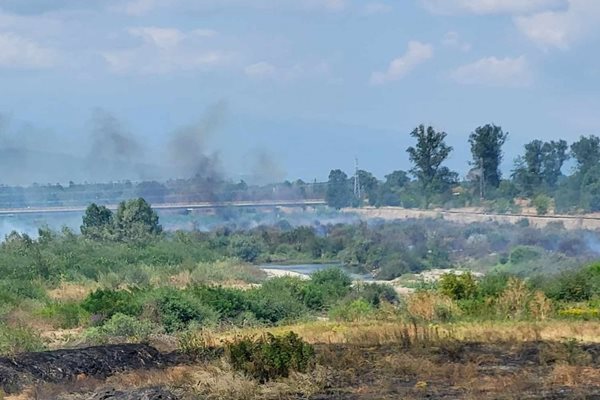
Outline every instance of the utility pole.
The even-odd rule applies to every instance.
[[[354,194],[356,198],[360,201],[362,200],[362,193],[360,181],[359,176],[359,169],[358,158],[355,158],[355,165],[354,186]]]

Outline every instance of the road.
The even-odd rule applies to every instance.
[[[165,204],[153,204],[152,208],[156,210],[183,210],[212,209],[232,207],[241,208],[258,208],[281,207],[312,207],[325,205],[326,201],[319,199],[307,199],[305,200],[276,200],[254,201],[216,202],[175,203]],[[0,209],[0,216],[6,216],[28,214],[76,213],[84,213],[87,207],[81,206],[75,206],[63,207],[58,206],[54,207],[40,207],[18,208],[6,208]],[[116,210],[119,205],[106,205],[110,210]]]

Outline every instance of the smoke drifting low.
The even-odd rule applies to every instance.
[[[21,185],[78,182],[101,182],[131,180],[165,180],[173,178],[198,178],[207,182],[215,182],[227,179],[229,171],[223,165],[220,152],[211,148],[210,143],[221,131],[228,118],[228,107],[226,101],[219,101],[202,112],[196,122],[183,126],[164,136],[163,143],[153,148],[144,141],[144,132],[133,132],[123,121],[106,109],[98,108],[92,111],[83,133],[68,141],[64,136],[41,131],[30,125],[15,123],[10,116],[0,114],[0,168],[3,172],[0,183],[6,185]],[[255,183],[269,183],[281,180],[286,174],[264,148],[251,152],[244,176],[248,181]],[[243,143],[230,144],[239,148]]]

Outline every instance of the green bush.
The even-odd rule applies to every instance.
[[[217,312],[194,297],[188,292],[179,291],[170,289],[165,289],[153,293],[152,298],[156,302],[160,315],[160,320],[166,331],[170,333],[186,329],[190,324],[201,325],[210,325],[218,321],[219,317]]]
[[[438,285],[440,292],[454,300],[466,300],[474,298],[476,295],[478,290],[477,283],[471,273],[456,274],[452,274],[445,274],[439,279]]]
[[[104,343],[109,342],[113,339],[125,339],[129,341],[140,342],[146,342],[151,334],[159,332],[160,328],[155,324],[149,321],[140,320],[131,316],[118,313],[114,315],[102,326],[89,328],[84,335],[87,340],[97,343]]]
[[[342,303],[332,308],[329,313],[330,318],[340,321],[355,321],[367,319],[372,316],[375,310],[373,306],[370,303],[363,299],[358,299],[356,300]]]
[[[85,323],[89,320],[90,314],[82,308],[80,304],[75,302],[68,302],[64,303],[60,302],[54,302],[49,304],[40,310],[40,315],[45,318],[49,319],[55,328],[64,329],[70,329],[78,327]]]
[[[82,303],[82,308],[93,315],[98,315],[103,318],[107,319],[118,313],[134,316],[141,312],[141,306],[136,300],[136,295],[140,292],[134,291],[118,290],[98,289],[87,296]]]
[[[281,377],[288,377],[291,371],[305,373],[313,365],[315,356],[314,348],[291,331],[286,335],[279,337],[267,334],[257,339],[247,337],[241,338],[227,345],[227,353],[229,361],[234,369],[241,372],[263,383]]]
[[[12,355],[27,352],[33,352],[45,350],[46,346],[39,333],[28,327],[23,326],[19,327],[13,327],[5,325],[0,325],[0,354],[5,355]]]
[[[538,259],[543,255],[542,250],[536,247],[530,246],[516,246],[512,251],[510,255],[510,262],[513,264],[519,264],[524,263]]]
[[[306,315],[308,311],[303,302],[290,292],[282,291],[273,291],[263,287],[249,293],[249,298],[251,302],[251,310],[259,321],[271,324],[285,322],[291,322],[297,320]]]
[[[329,268],[324,270],[318,271],[313,274],[310,281],[303,289],[302,296],[304,304],[309,308],[315,310],[321,310],[329,307],[334,304],[349,293],[351,289],[352,281],[350,277],[343,271],[339,268]]]
[[[33,281],[25,279],[5,279],[0,281],[0,303],[13,304],[19,304],[23,299],[42,300],[47,300],[47,295],[44,286],[38,281]]]
[[[247,292],[239,290],[220,287],[198,286],[190,289],[190,293],[201,302],[214,310],[224,319],[232,320],[249,311],[252,305],[248,297]]]
[[[363,299],[372,306],[377,307],[382,303],[396,304],[399,300],[398,295],[392,286],[387,284],[366,283],[362,283],[356,285],[349,297],[352,299]]]
[[[544,194],[540,194],[533,199],[532,204],[534,208],[535,208],[538,215],[545,215],[549,212],[551,205],[552,199],[548,196]]]

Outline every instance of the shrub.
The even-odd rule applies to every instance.
[[[526,314],[530,294],[524,282],[516,278],[509,278],[506,288],[498,298],[496,302],[498,312],[500,313],[502,317],[512,319],[518,319]]]
[[[50,303],[40,311],[41,316],[50,320],[54,327],[62,329],[71,329],[79,326],[89,318],[89,313],[87,312],[77,303],[72,302],[62,303]]]
[[[144,321],[128,315],[117,313],[110,318],[103,326],[90,328],[85,332],[85,338],[93,342],[104,343],[109,341],[114,338],[122,339],[123,338],[129,341],[140,342],[147,341],[150,335],[160,331],[158,326],[149,321]]]
[[[198,286],[189,290],[190,294],[204,305],[208,306],[217,312],[221,318],[232,320],[237,318],[240,315],[250,310],[252,304],[248,299],[247,292],[239,290],[220,287]]]
[[[595,293],[593,282],[594,282],[586,271],[569,271],[561,274],[549,282],[549,286],[546,290],[550,297],[556,300],[563,301],[578,302],[590,300]]]
[[[394,304],[398,302],[398,295],[392,286],[387,284],[363,283],[356,286],[351,294],[351,298],[358,298],[363,299],[371,305],[378,308],[382,303],[389,303]]]
[[[460,314],[460,310],[454,302],[450,298],[431,291],[420,291],[409,296],[406,302],[406,310],[411,318],[418,321],[433,322],[435,321],[444,322],[450,321]]]
[[[374,309],[372,305],[364,299],[358,299],[356,300],[342,303],[332,308],[329,313],[330,318],[341,321],[353,321],[364,320],[373,315]]]
[[[528,307],[529,312],[531,317],[537,320],[545,320],[549,316],[553,309],[552,301],[546,297],[544,293],[540,291],[536,291],[529,302]]]
[[[82,308],[91,314],[102,316],[104,318],[109,318],[118,313],[129,315],[138,315],[141,311],[141,307],[135,298],[135,292],[123,290],[118,290],[98,289],[87,296],[87,297],[82,304]]]
[[[40,334],[31,328],[23,326],[15,327],[4,325],[0,325],[0,354],[7,355],[12,355],[27,352],[41,351],[45,349],[45,344],[41,338]]]
[[[256,238],[250,237],[241,236],[237,236],[230,240],[230,253],[234,256],[244,261],[249,262],[255,262],[264,251],[264,244]]]
[[[278,338],[269,333],[257,339],[247,337],[241,338],[227,345],[227,353],[229,361],[234,369],[241,372],[263,383],[281,377],[289,377],[290,370],[305,373],[314,362],[315,355],[314,348],[300,338],[297,334],[291,332]]]
[[[304,303],[308,308],[315,310],[320,310],[328,307],[347,295],[351,291],[352,280],[346,273],[339,268],[329,268],[324,270],[318,271],[311,276],[311,280],[304,288],[302,295]]]
[[[155,299],[160,315],[160,319],[166,331],[170,333],[187,328],[189,324],[194,323],[200,325],[207,325],[215,323],[218,319],[218,313],[208,306],[205,305],[188,293],[174,290],[163,290],[156,293]]]
[[[551,207],[551,203],[552,199],[546,195],[542,194],[540,194],[533,199],[532,204],[534,208],[535,208],[538,215],[546,215]]]
[[[304,292],[307,282],[295,277],[281,277],[268,280],[263,284],[261,288],[248,292],[249,309],[256,317],[260,321],[268,323],[277,323],[283,321],[293,321],[307,314],[307,309],[303,303]]]
[[[188,356],[193,359],[199,358],[206,354],[210,347],[206,335],[199,331],[187,330],[177,335],[177,339],[178,347],[179,352]]]
[[[499,296],[505,289],[509,280],[510,276],[505,273],[492,273],[484,276],[479,282],[479,293],[482,298],[494,298]]]
[[[478,290],[477,283],[471,273],[466,273],[462,274],[444,274],[438,283],[440,292],[446,296],[454,300],[466,300],[474,298],[476,295]]]
[[[512,251],[510,255],[510,260],[512,264],[518,264],[527,262],[532,261],[541,257],[543,252],[538,248],[531,246],[516,246]]]

